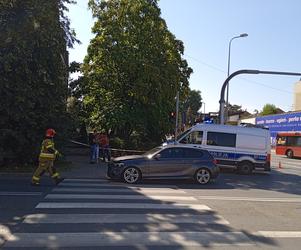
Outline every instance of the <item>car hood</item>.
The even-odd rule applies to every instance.
[[[120,161],[124,161],[133,160],[142,159],[146,158],[142,155],[128,155],[130,156],[125,156],[114,158],[114,160],[115,162]]]

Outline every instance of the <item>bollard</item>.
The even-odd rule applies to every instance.
[[[280,160],[279,162],[278,167],[280,169],[282,169],[282,165]]]

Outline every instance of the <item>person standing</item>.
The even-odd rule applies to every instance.
[[[106,133],[104,132],[102,132],[99,139],[102,152],[103,161],[105,162],[107,157],[107,160],[110,161],[110,152],[109,143],[109,139]]]
[[[95,129],[93,133],[89,133],[89,137],[90,153],[90,163],[92,164],[96,162],[98,162],[99,156],[99,150],[98,135],[96,130]]]
[[[40,184],[40,177],[47,171],[56,184],[63,180],[61,179],[59,174],[54,167],[54,162],[57,157],[61,155],[60,154],[55,148],[54,144],[54,140],[53,140],[56,133],[55,130],[50,128],[46,130],[46,133],[45,138],[42,143],[41,150],[39,156],[39,164],[32,177],[31,184],[32,185],[39,186]]]

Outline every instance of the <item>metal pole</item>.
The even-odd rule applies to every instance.
[[[226,79],[222,86],[221,90],[220,101],[219,100],[220,106],[219,114],[220,118],[220,124],[224,124],[225,120],[224,118],[224,114],[225,98],[224,100],[225,90],[226,86],[228,85],[230,80],[234,77],[240,74],[261,74],[280,75],[297,76],[301,76],[301,73],[291,72],[287,72],[269,71],[251,70],[246,69],[244,70],[240,70],[233,73],[229,76]]]
[[[178,131],[178,120],[179,106],[179,91],[177,92],[176,101],[176,118],[175,133],[175,142],[177,137]]]
[[[230,63],[231,53],[231,49],[232,41],[237,38],[247,37],[248,35],[247,33],[243,33],[238,36],[235,36],[231,38],[229,42],[228,53],[228,62],[227,73],[227,77],[229,77],[230,71]],[[229,83],[227,84],[226,101],[226,120],[228,117],[228,113],[229,109],[228,111],[229,105]]]

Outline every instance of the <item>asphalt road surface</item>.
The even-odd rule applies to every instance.
[[[238,175],[230,172],[222,173],[216,181],[206,186],[200,186],[190,181],[149,181],[134,185],[108,181],[103,178],[84,178],[76,177],[68,178],[55,187],[50,180],[44,178],[42,187],[32,187],[28,185],[29,176],[9,177],[5,175],[0,176],[0,248],[7,249],[106,249],[142,249],[265,249],[300,249],[301,239],[301,160],[272,155],[273,168],[271,173],[257,172],[250,176]]]

